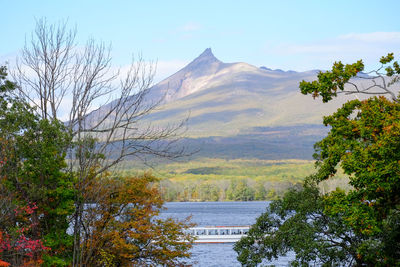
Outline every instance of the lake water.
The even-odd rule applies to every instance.
[[[183,220],[182,219],[192,215],[192,221],[199,226],[224,226],[247,225],[251,225],[256,222],[256,218],[264,212],[269,203],[264,201],[257,201],[255,202],[170,202],[165,205],[167,209],[162,212],[161,217],[163,218],[170,217]],[[229,243],[223,244],[194,244],[192,250],[192,257],[189,262],[195,266],[202,266],[206,267],[219,266],[240,266],[240,264],[236,259],[237,255],[233,248],[233,244]],[[277,261],[267,263],[277,266],[287,266],[290,259],[294,257],[292,254],[287,257],[281,258]]]

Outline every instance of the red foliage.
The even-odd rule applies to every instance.
[[[31,230],[35,225],[30,218],[37,208],[36,204],[33,203],[28,205],[14,209],[14,214],[18,222],[14,229],[0,229],[0,254],[4,259],[9,258],[13,261],[12,259],[16,259],[15,255],[18,255],[18,261],[23,261],[23,265],[26,266],[34,262],[36,263],[41,262],[41,257],[42,253],[51,249],[45,246],[44,247],[42,240],[31,237]],[[9,266],[7,265],[1,265],[2,263],[0,260],[0,266]],[[8,264],[5,261],[4,264]]]

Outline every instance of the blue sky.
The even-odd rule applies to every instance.
[[[400,26],[398,12],[400,8],[400,1],[282,1],[204,1],[124,1],[120,0],[106,1],[99,0],[35,1],[2,0],[0,4],[1,8],[0,43],[0,64],[6,60],[11,61],[17,55],[34,28],[35,19],[44,17],[50,22],[68,19],[70,26],[78,26],[78,42],[82,44],[90,37],[112,44],[114,63],[122,66],[129,63],[132,54],[140,52],[146,59],[158,61],[158,79],[164,78],[182,67],[197,56],[206,48],[211,47],[216,57],[225,62],[235,62],[242,61],[258,66],[295,70],[328,69],[335,60],[342,60],[349,63],[362,58],[371,69],[380,56],[388,52],[399,52],[400,44]]]

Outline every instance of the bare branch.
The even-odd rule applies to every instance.
[[[350,81],[346,82],[346,85],[351,86],[351,89],[346,87],[343,91],[337,92],[338,94],[343,93],[347,95],[354,94],[380,95],[390,95],[393,101],[399,101],[395,93],[399,89],[394,89],[388,88],[397,82],[396,81],[400,79],[397,76],[392,78],[391,81],[387,82],[388,77],[379,72],[384,67],[382,66],[377,70],[366,73],[363,75],[358,75],[355,80]],[[368,82],[367,85],[360,81]],[[372,76],[369,74],[374,74]]]

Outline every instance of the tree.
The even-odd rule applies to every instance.
[[[266,199],[267,191],[265,190],[264,183],[260,181],[258,181],[256,185],[254,196],[254,199],[259,201],[264,200]]]
[[[363,237],[354,234],[353,230],[344,223],[344,219],[340,213],[334,214],[330,214],[325,212],[326,201],[319,191],[316,185],[312,181],[308,181],[302,189],[291,188],[281,199],[272,201],[266,211],[257,220],[256,224],[251,227],[247,237],[245,237],[235,244],[234,248],[238,255],[238,259],[243,266],[256,266],[266,260],[270,261],[286,255],[290,251],[294,251],[296,255],[295,259],[290,264],[294,266],[306,266],[310,265],[325,266],[333,266],[344,265],[349,266],[359,261],[357,254],[357,248]]]
[[[337,190],[325,195],[314,193],[314,198],[319,201],[309,210],[308,217],[301,215],[305,213],[301,208],[291,207],[285,204],[293,192],[287,193],[281,202],[274,202],[269,210],[259,220],[250,232],[254,236],[240,242],[236,247],[242,262],[252,264],[259,262],[264,256],[268,259],[284,254],[290,249],[295,250],[298,264],[310,263],[316,259],[328,264],[362,265],[379,266],[388,265],[392,266],[400,264],[400,246],[397,241],[400,237],[400,186],[398,182],[400,177],[400,103],[396,91],[393,87],[399,81],[400,68],[392,53],[380,59],[382,65],[379,69],[366,74],[360,72],[365,69],[362,61],[348,65],[338,62],[334,64],[332,70],[318,73],[318,80],[310,82],[302,81],[300,87],[302,94],[311,94],[315,98],[321,96],[323,102],[327,102],[340,93],[352,94],[356,93],[370,95],[389,95],[390,99],[383,96],[370,98],[362,101],[354,100],[346,103],[333,114],[324,118],[324,124],[331,127],[327,137],[315,144],[316,151],[315,155],[317,171],[312,180],[317,183],[333,177],[340,166],[348,177],[353,188],[347,192]],[[294,236],[277,244],[276,236],[282,232]],[[313,214],[325,217],[326,226],[314,227],[321,220]],[[308,203],[298,195],[298,207],[307,207]],[[286,228],[289,224],[293,230],[302,225],[308,226],[292,232]],[[317,253],[306,249],[310,247],[319,249]],[[273,213],[279,214],[280,219],[275,221]],[[302,192],[309,191],[306,184]],[[328,240],[325,236],[326,232],[331,236]],[[260,249],[262,253],[260,257],[256,255]],[[339,248],[332,250],[337,244]]]
[[[214,184],[212,184],[208,182],[204,182],[202,183],[197,185],[195,189],[197,192],[199,196],[200,201],[218,201],[219,197],[219,188]]]
[[[71,156],[75,156],[77,161],[86,160],[86,165],[101,165],[96,172],[100,173],[116,165],[127,156],[142,157],[147,154],[169,157],[181,156],[182,151],[172,144],[179,135],[183,122],[167,127],[153,126],[142,122],[146,115],[157,108],[163,99],[153,99],[149,94],[155,71],[153,63],[146,63],[140,56],[137,61],[133,60],[127,71],[117,70],[113,71],[111,54],[111,48],[107,48],[103,43],[98,44],[92,39],[78,49],[75,41],[76,29],[68,30],[65,22],[57,25],[48,25],[45,19],[37,21],[36,28],[30,43],[25,45],[21,57],[17,61],[17,68],[13,75],[17,82],[20,95],[36,108],[41,118],[61,119],[60,108],[62,104],[70,108],[64,113],[69,115],[66,124],[78,146]],[[84,157],[80,148],[87,138],[93,138],[97,143],[92,157]],[[94,155],[105,155],[102,159]],[[93,110],[97,106],[101,107]]]
[[[381,65],[378,69],[363,74],[364,66],[362,60],[357,61],[356,63],[344,65],[341,61],[334,63],[331,71],[319,72],[316,81],[308,82],[303,80],[300,84],[300,89],[303,94],[312,94],[313,98],[321,96],[324,103],[328,102],[341,93],[350,94],[381,95],[389,95],[394,102],[398,102],[398,97],[392,87],[394,85],[399,81],[400,70],[400,66],[397,61],[393,61],[394,57],[393,53],[389,53],[387,56],[383,56],[380,60]],[[362,80],[367,82],[367,84],[360,85],[355,82],[358,80]]]
[[[149,266],[160,265],[175,266],[181,264],[190,254],[188,253],[193,237],[183,231],[193,225],[185,221],[179,222],[172,219],[156,219],[162,206],[163,202],[156,186],[151,184],[157,181],[153,176],[146,174],[142,177],[114,177],[106,175],[92,179],[88,189],[86,199],[96,199],[95,204],[86,206],[83,220],[84,230],[82,243],[83,249],[82,260],[84,266],[100,266],[106,263],[107,266]]]
[[[81,255],[85,254],[81,245],[83,226],[84,206],[88,201],[84,194],[93,175],[97,176],[114,168],[127,157],[136,157],[142,160],[148,155],[174,158],[184,155],[184,150],[175,146],[184,122],[164,127],[157,127],[143,122],[145,117],[162,103],[162,99],[152,99],[149,89],[154,75],[154,65],[146,63],[141,57],[132,63],[126,72],[112,69],[110,51],[103,43],[98,44],[93,40],[89,40],[87,44],[78,48],[75,41],[76,29],[68,30],[65,22],[50,26],[44,19],[38,21],[31,42],[25,45],[21,57],[17,62],[17,68],[13,75],[17,81],[20,96],[36,108],[39,117],[44,119],[59,120],[62,115],[59,108],[69,102],[68,119],[65,124],[73,140],[67,148],[69,167],[69,174],[75,177],[75,207],[72,224],[74,233],[73,266],[82,266]],[[102,105],[96,110],[92,111],[96,105]]]
[[[228,200],[241,201],[250,201],[254,199],[254,190],[250,187],[248,185],[246,181],[247,180],[242,179],[238,181],[232,180],[228,188],[226,193],[226,197]]]
[[[343,214],[346,223],[359,234],[369,235],[370,239],[361,244],[358,249],[359,257],[365,262],[371,264],[398,264],[400,260],[400,246],[394,240],[400,237],[400,228],[398,224],[400,201],[400,186],[398,182],[400,175],[400,125],[400,103],[396,94],[396,90],[391,88],[399,81],[400,68],[392,53],[380,59],[381,66],[378,70],[371,72],[375,76],[361,76],[361,79],[373,83],[361,90],[349,77],[355,77],[363,68],[362,62],[344,66],[340,62],[335,64],[331,72],[320,73],[318,80],[311,83],[303,82],[299,85],[303,93],[321,94],[323,101],[329,101],[337,88],[348,93],[378,94],[389,95],[391,99],[383,97],[373,97],[363,101],[355,100],[347,102],[334,114],[324,118],[324,124],[332,127],[327,137],[315,144],[318,171],[316,177],[317,181],[325,180],[334,175],[339,165],[350,178],[350,184],[354,189],[344,196],[337,197],[327,208],[332,214],[339,212]],[[344,89],[343,82],[350,85],[351,91]],[[380,71],[384,69],[387,77]]]
[[[69,264],[67,259],[71,251],[67,249],[72,245],[72,238],[66,232],[69,226],[68,217],[73,213],[74,195],[72,177],[63,170],[67,167],[65,160],[65,150],[70,141],[69,135],[62,124],[56,120],[50,121],[43,119],[34,114],[34,110],[22,99],[12,94],[17,86],[6,79],[6,69],[1,67],[2,73],[0,96],[0,158],[2,158],[0,172],[1,177],[0,184],[1,193],[0,197],[2,218],[7,221],[0,220],[4,232],[9,232],[10,228],[21,227],[21,221],[14,214],[14,209],[20,209],[20,207],[29,207],[33,202],[35,207],[35,213],[30,213],[30,223],[29,235],[23,234],[30,240],[42,240],[45,246],[51,249],[43,257],[46,264],[62,266]]]

